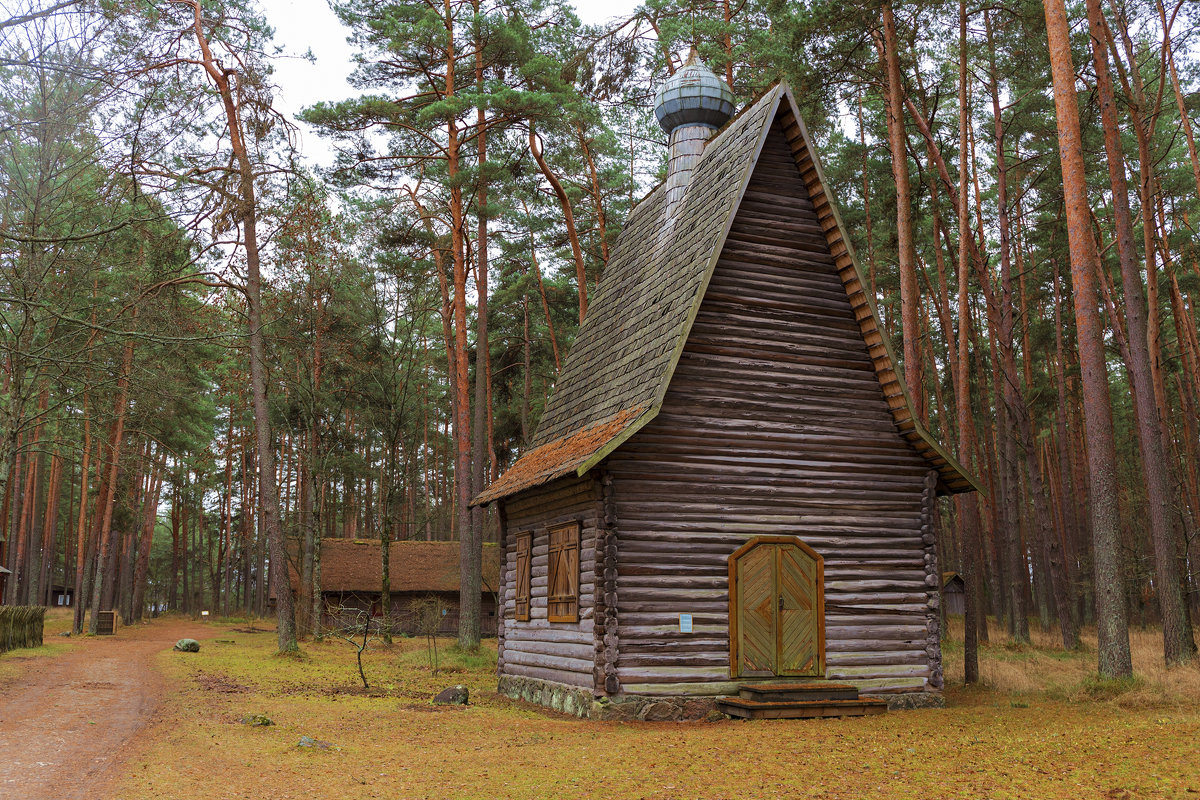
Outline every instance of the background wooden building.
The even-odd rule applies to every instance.
[[[947,572],[943,574],[942,587],[942,602],[945,615],[965,615],[965,585],[964,580],[958,572]]]
[[[938,604],[941,585],[933,523],[936,493],[972,490],[973,483],[916,420],[790,90],[779,85],[713,135],[713,121],[671,120],[670,177],[639,204],[627,222],[541,420],[532,448],[474,502],[500,504],[504,558],[499,664],[500,690],[583,715],[612,712],[694,717],[745,683],[794,677],[848,682],[867,692],[937,702],[942,685]],[[689,75],[681,70],[669,87],[689,91]]]
[[[435,597],[444,609],[438,634],[457,635],[460,584],[459,543],[451,541],[399,541],[390,544],[390,566],[392,632],[414,634],[419,633],[412,603]],[[357,622],[360,610],[369,612],[374,625],[382,624],[382,565],[380,541],[327,538],[321,542],[321,582],[325,605],[323,624],[327,627],[338,627]],[[499,590],[499,548],[493,544],[484,544],[481,604],[483,636],[495,636],[497,628],[497,602]],[[291,569],[291,585],[294,595],[299,589],[299,573]]]

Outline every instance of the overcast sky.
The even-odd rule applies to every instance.
[[[310,50],[316,59],[315,63],[297,58],[279,59],[276,63],[276,81],[279,87],[275,107],[293,117],[301,109],[322,100],[339,100],[359,93],[345,81],[352,68],[350,45],[345,41],[349,30],[343,27],[325,0],[260,0],[266,11],[268,21],[276,30],[275,42],[294,56]],[[640,0],[571,0],[584,23],[595,23],[628,13]],[[332,160],[332,149],[305,125],[301,124],[299,147],[313,164],[325,166]]]

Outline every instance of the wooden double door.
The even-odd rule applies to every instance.
[[[795,537],[757,537],[733,553],[729,560],[731,677],[825,677],[825,659],[823,561],[820,555]]]

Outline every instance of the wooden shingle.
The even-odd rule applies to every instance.
[[[911,415],[911,403],[877,317],[832,198],[825,189],[822,170],[788,87],[780,84],[742,112],[709,142],[693,173],[680,212],[674,220],[664,220],[665,190],[660,185],[635,208],[618,240],[598,290],[549,399],[530,450],[472,503],[486,503],[572,473],[582,476],[657,415],[768,132],[777,115],[784,117],[788,139],[818,216],[825,246],[837,267],[898,430],[940,475],[940,490],[952,492],[977,489],[975,482]]]

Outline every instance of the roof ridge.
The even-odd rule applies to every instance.
[[[893,381],[899,389],[899,407],[888,400],[898,431],[939,474],[948,489],[979,488],[966,472],[911,415],[911,403],[885,336],[880,356],[867,336],[878,328],[878,315],[865,291],[857,261],[789,85],[781,81],[740,112],[706,145],[667,235],[661,235],[664,208],[662,183],[636,206],[617,242],[595,298],[549,398],[531,449],[471,503],[482,504],[572,473],[583,476],[658,415],[766,139],[779,117],[806,187],[824,209],[820,223],[884,392]],[[797,137],[811,164],[802,165],[796,143]]]

